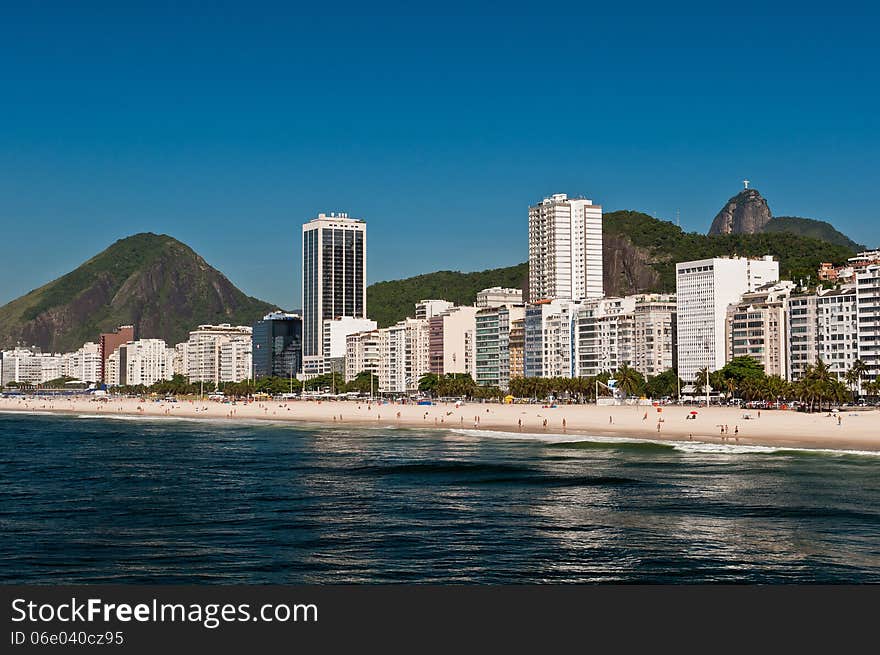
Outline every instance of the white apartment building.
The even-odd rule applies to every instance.
[[[859,329],[857,299],[857,292],[855,286],[851,285],[819,293],[816,300],[816,354],[812,363],[820,359],[828,366],[830,371],[836,375],[839,380],[843,381],[846,374],[859,357]]]
[[[252,338],[234,338],[223,341],[219,344],[219,382],[238,382],[251,378],[253,345]]]
[[[454,303],[445,300],[437,299],[425,299],[415,304],[415,319],[429,319],[448,311],[454,307]]]
[[[457,373],[475,375],[474,342],[476,307],[457,306],[429,320],[429,372],[439,375]]]
[[[652,377],[674,368],[675,364],[676,320],[677,298],[671,294],[649,294],[637,296],[634,316],[632,358],[631,366],[647,377]]]
[[[197,329],[190,332],[189,339],[185,350],[188,368],[188,375],[190,382],[237,382],[249,378],[252,365],[252,328],[248,326],[232,326],[228,323],[218,325],[200,325]],[[237,346],[226,345],[234,342]]]
[[[867,366],[867,379],[876,380],[880,374],[880,265],[868,265],[857,272],[856,279],[858,322],[858,356]]]
[[[729,305],[739,302],[743,293],[748,293],[767,283],[777,281],[779,277],[779,264],[770,256],[754,259],[742,257],[728,258],[717,258],[680,263],[676,265],[677,327],[677,352],[679,377],[689,382],[694,379],[698,371],[706,367],[711,371],[719,369],[727,362],[726,325],[727,309]]]
[[[766,374],[786,378],[789,370],[788,359],[789,352],[787,319],[788,311],[788,299],[795,287],[790,280],[767,284],[752,292],[742,294],[741,300],[737,303],[729,306],[726,320],[727,360],[745,356],[753,358],[761,364]]]
[[[575,341],[575,375],[579,377],[595,376],[605,372],[614,372],[623,364],[632,365],[634,360],[633,341],[635,322],[636,296],[630,296],[621,298],[612,297],[585,301],[579,309],[576,315],[573,333]]]
[[[94,383],[98,382],[100,375],[100,349],[98,344],[93,342],[87,342],[78,350],[64,355],[64,374],[77,380],[87,383]]]
[[[173,366],[174,350],[168,348],[165,341],[160,339],[140,339],[120,345],[109,357],[106,375],[106,381],[109,386],[117,386],[121,385],[134,386],[139,385],[150,386],[162,380],[170,379],[173,374]]]
[[[580,307],[579,303],[561,300],[545,301],[526,305],[524,324],[524,377],[573,377],[575,372],[572,334],[574,318]]]
[[[189,342],[187,341],[175,345],[174,349],[173,368],[173,375],[178,375],[189,376],[189,358],[188,354]]]
[[[20,384],[37,385],[56,379],[64,375],[64,360],[61,354],[42,353],[38,348],[15,347],[17,348],[0,353],[0,380],[4,386],[12,382]]]
[[[346,339],[345,376],[346,382],[351,382],[362,372],[368,372],[376,376],[379,375],[381,356],[381,336],[378,330],[349,334]]]
[[[573,199],[564,194],[555,194],[529,208],[529,290],[531,302],[547,299],[577,300],[603,297],[602,207],[587,199]]]
[[[370,319],[344,316],[339,318],[324,320],[322,333],[323,339],[322,355],[323,361],[316,357],[311,360],[308,378],[334,371],[345,373],[344,362],[347,350],[347,337],[352,334],[376,330],[378,324]]]
[[[379,388],[382,393],[405,393],[412,382],[411,370],[409,366],[410,356],[408,345],[406,321],[402,321],[392,326],[379,330],[380,340]]]
[[[491,287],[477,292],[475,306],[479,308],[486,308],[497,307],[507,305],[523,305],[523,292],[521,289],[497,287]]]
[[[302,270],[303,328],[303,374],[307,378],[322,374],[328,355],[324,351],[325,341],[323,331],[326,320],[347,317],[366,320],[366,223],[342,213],[321,214],[302,226],[303,248]],[[344,336],[341,347],[344,356]]]
[[[818,317],[817,308],[819,295],[813,293],[802,293],[793,295],[788,299],[787,308],[788,373],[787,380],[796,381],[803,377],[808,367],[816,363],[818,356]]]

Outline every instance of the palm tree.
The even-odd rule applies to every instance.
[[[868,373],[867,365],[861,359],[857,359],[849,370],[845,373],[845,379],[850,386],[853,392],[853,400],[856,400],[861,391],[863,377]]]
[[[636,396],[641,394],[644,384],[644,377],[636,370],[624,362],[613,376],[617,382],[617,386],[625,392],[629,396]]]

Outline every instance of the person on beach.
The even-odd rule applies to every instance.
[[[562,426],[564,432],[566,428],[566,420],[563,416],[562,422]]]
[[[658,421],[657,426],[657,432],[660,433],[661,429],[661,423],[662,422]]]
[[[613,417],[611,416],[609,416],[609,424],[613,424]]]
[[[646,421],[648,417],[648,412],[646,411],[643,416],[643,421]]]
[[[522,418],[518,419],[518,426],[521,431],[522,429]]]

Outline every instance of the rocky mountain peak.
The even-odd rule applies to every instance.
[[[762,197],[758,190],[746,188],[729,200],[714,219],[708,233],[710,235],[735,234],[752,234],[762,232],[767,223],[773,218],[766,200]]]

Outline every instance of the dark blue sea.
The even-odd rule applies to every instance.
[[[512,583],[880,583],[880,456],[714,445],[595,440],[560,442],[470,431],[315,426],[150,419],[96,418],[0,414],[0,583]]]

